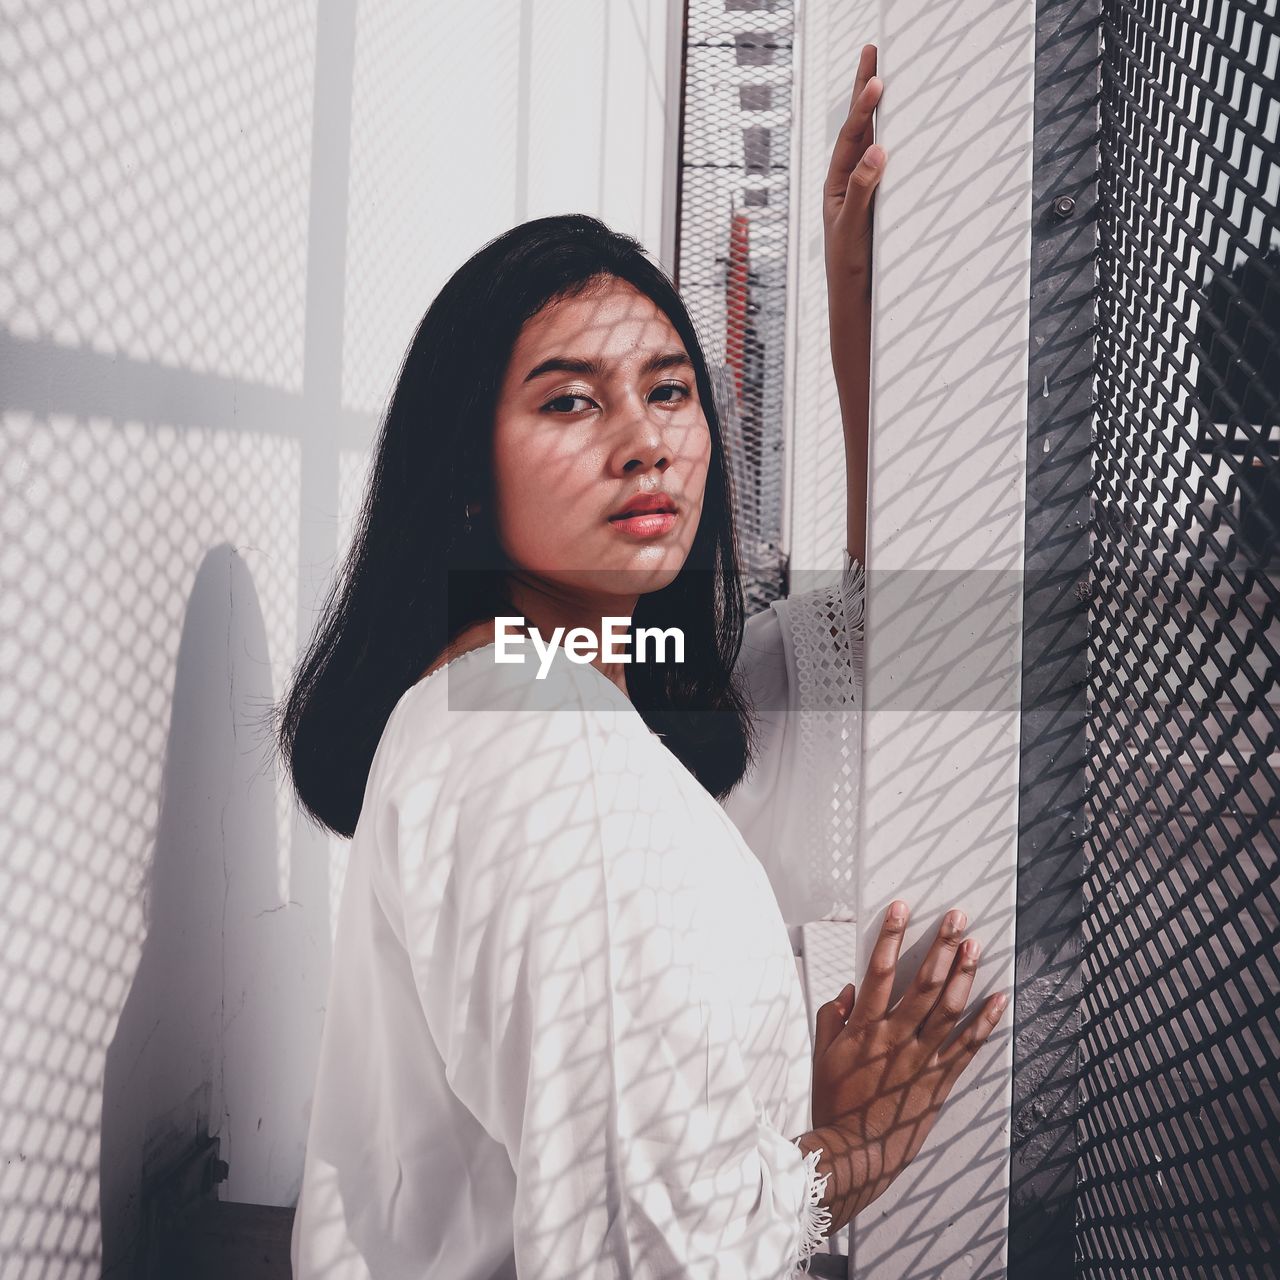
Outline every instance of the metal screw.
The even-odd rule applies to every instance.
[[[1063,195],[1054,199],[1052,206],[1053,212],[1057,218],[1064,220],[1070,217],[1074,211],[1075,202],[1072,197]]]

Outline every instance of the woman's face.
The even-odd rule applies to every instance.
[[[494,453],[497,531],[508,556],[524,570],[576,592],[631,598],[667,586],[679,573],[688,555],[700,520],[712,442],[686,348],[666,315],[646,294],[616,277],[605,277],[600,287],[549,305],[523,325],[506,372],[496,411]],[[649,494],[661,499],[675,514],[623,521],[615,518],[628,501]]]

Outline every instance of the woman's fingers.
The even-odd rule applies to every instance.
[[[875,110],[878,105],[883,92],[883,81],[877,76],[872,76],[854,99],[841,131],[856,142],[869,140],[869,135]]]
[[[887,1011],[896,974],[896,968],[909,915],[909,909],[905,902],[896,899],[888,908],[877,940],[873,948],[861,989],[855,1002],[852,1018],[865,1023],[883,1018]]]
[[[894,1010],[893,1016],[914,1031],[921,1026],[937,1001],[953,965],[967,920],[965,913],[957,908],[946,913],[936,936],[910,987]]]
[[[871,120],[883,90],[883,82],[875,75],[876,51],[875,46],[869,45],[864,47],[847,116],[839,131],[834,145],[824,190],[828,197],[843,198],[847,189],[851,175],[871,140]]]
[[[873,136],[872,119],[883,92],[883,83],[878,77],[872,79],[858,96],[849,114],[839,131],[834,145],[825,188],[828,197],[844,197],[855,168],[864,157]]]
[[[920,1037],[941,1043],[957,1026],[967,1007],[975,976],[981,949],[977,938],[968,938],[961,943],[937,1001],[926,1016],[919,1031]]]
[[[855,202],[863,208],[869,205],[882,174],[886,157],[884,149],[877,144],[873,144],[867,148],[850,177],[845,194],[845,205]]]
[[[943,1069],[943,1083],[944,1095],[949,1092],[965,1069],[969,1066],[977,1052],[988,1039],[1000,1022],[1007,1006],[1007,997],[1001,993],[992,996],[986,1000],[977,1014],[953,1041],[938,1053],[937,1058]]]
[[[822,1057],[832,1042],[844,1026],[854,1001],[855,985],[850,982],[835,999],[824,1004],[817,1010],[814,1043],[814,1059]]]
[[[878,47],[873,44],[866,44],[860,52],[859,63],[855,78],[855,83],[850,102],[851,109],[869,80],[876,75],[878,63]]]

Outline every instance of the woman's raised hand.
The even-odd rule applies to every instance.
[[[873,198],[887,159],[884,149],[874,142],[874,113],[882,95],[883,83],[876,74],[878,52],[875,45],[863,46],[848,114],[837,135],[823,189],[824,239],[829,290],[835,302],[851,282],[870,283]]]
[[[871,336],[873,200],[887,159],[884,149],[874,142],[874,117],[884,86],[876,73],[878,53],[874,44],[862,49],[847,117],[839,129],[824,184],[822,206],[831,359],[840,406],[846,458],[846,547],[850,555],[866,566],[867,470]]]
[[[833,1230],[842,1225],[879,1196],[919,1151],[948,1094],[1002,1018],[1007,998],[992,995],[957,1035],[952,1036],[964,1017],[980,956],[977,939],[963,937],[967,921],[963,911],[950,910],[907,992],[891,1008],[890,1001],[908,915],[907,904],[895,900],[887,912],[862,985],[855,997],[853,984],[817,1011],[812,1098],[814,1132],[820,1131],[840,1194],[832,1199]]]

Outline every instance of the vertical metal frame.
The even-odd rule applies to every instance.
[[[684,174],[688,13],[689,0],[669,0],[669,54],[668,101],[676,105],[676,111],[668,110],[667,152],[669,157],[664,198],[663,251],[662,262],[667,265],[670,276],[678,289],[680,282],[680,225],[683,208],[683,178]]]
[[[1039,0],[1037,10],[1026,505],[1024,567],[1021,741],[1008,1269],[1009,1280],[1056,1280],[1074,1271],[1077,1157],[1076,1132],[1082,987],[1082,893],[1086,838],[1087,684],[1093,345],[1096,320],[1097,166],[1101,0]]]

